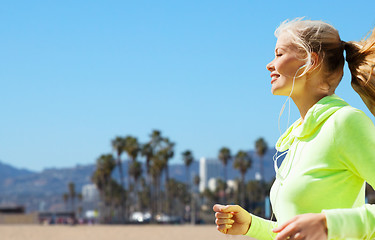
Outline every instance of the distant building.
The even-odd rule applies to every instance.
[[[216,190],[217,186],[217,179],[215,178],[210,178],[208,181],[207,187],[205,188],[207,188],[212,192]]]
[[[254,151],[247,151],[252,160],[252,166],[248,170],[245,176],[245,181],[254,180],[261,181],[259,180],[272,181],[275,175],[273,164],[274,164],[273,160],[272,160],[276,150],[272,148],[267,151],[263,157],[263,161],[261,159]],[[216,189],[216,180],[220,179],[224,180],[224,167],[222,163],[217,159],[212,158],[210,159],[202,157],[199,162],[199,174],[200,180],[199,191],[202,192],[207,188],[211,190]],[[231,180],[240,179],[240,175],[239,171],[233,168],[233,159],[228,162],[226,172],[227,170],[227,185],[231,184],[232,188],[235,188],[235,183],[229,183]],[[263,162],[264,175],[263,177],[261,174],[261,162]],[[284,156],[279,159],[278,163],[279,167],[284,157]]]
[[[202,192],[209,186],[209,180],[211,179],[221,178],[222,172],[221,163],[216,159],[208,159],[204,157],[203,156],[200,160],[199,165],[199,174],[200,180],[199,191]],[[211,189],[215,184],[216,187],[216,182],[214,183],[211,181]]]
[[[30,213],[26,214],[24,206],[10,206],[6,207],[0,207],[0,224],[33,224],[38,223],[38,217],[37,213]]]
[[[87,184],[82,187],[82,197],[83,202],[95,202],[99,201],[99,192],[96,185],[94,184]]]
[[[218,178],[211,177],[213,178],[208,179],[208,182],[206,188],[208,188],[212,192],[216,190],[218,184],[217,182]],[[228,181],[227,179],[227,185],[228,191],[232,190],[236,191],[238,189],[238,185],[237,181],[229,179]]]
[[[0,213],[3,214],[23,214],[25,213],[25,209],[24,206],[19,206],[15,205],[13,206],[0,206]]]
[[[232,190],[237,191],[238,187],[238,182],[234,180],[228,180],[227,182],[228,190]]]

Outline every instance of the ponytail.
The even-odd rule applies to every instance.
[[[354,90],[357,92],[372,114],[375,116],[375,50],[375,28],[369,37],[359,42],[343,42],[343,45],[346,52],[346,57],[352,77],[351,84]]]

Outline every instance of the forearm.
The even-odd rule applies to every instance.
[[[375,239],[375,206],[373,205],[367,204],[361,207],[349,209],[340,209],[322,210],[326,214],[328,233],[328,239],[335,238],[347,238],[370,239]]]
[[[245,235],[262,240],[273,240],[276,235],[277,234],[272,231],[277,225],[277,223],[273,221],[267,220],[251,214],[251,221],[249,229]]]

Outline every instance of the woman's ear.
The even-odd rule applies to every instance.
[[[309,70],[310,71],[312,71],[316,69],[320,66],[321,62],[320,58],[318,54],[314,52],[312,52],[311,55],[311,64]]]

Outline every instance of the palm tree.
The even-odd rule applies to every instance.
[[[193,202],[195,203],[193,210],[192,215],[193,213],[192,221],[194,224],[197,219],[197,211],[195,207],[196,205],[195,201],[198,201],[198,207],[200,202],[199,197],[199,190],[196,193],[196,190],[192,190],[192,194]],[[195,175],[193,179],[193,182],[195,186],[195,189],[199,189],[199,185],[200,183],[200,179],[199,175]]]
[[[140,151],[140,145],[138,142],[137,138],[136,138],[132,136],[126,136],[124,139],[124,144],[123,149],[127,154],[131,162],[130,162],[128,162],[128,170],[130,167],[131,163],[132,162],[136,161],[136,159]],[[130,187],[130,181],[131,183],[130,176],[130,175],[128,175],[128,184]]]
[[[165,188],[166,194],[165,192],[166,198],[165,204],[167,213],[168,215],[170,211],[169,194],[168,187],[167,187],[169,180],[169,161],[174,155],[174,147],[175,143],[171,142],[168,138],[162,138],[161,147],[159,151],[157,153],[163,162],[163,167],[162,172],[164,169],[165,173],[165,183],[164,181]]]
[[[102,223],[108,214],[105,214],[105,209],[112,198],[112,191],[113,181],[111,177],[113,171],[116,166],[116,162],[112,154],[102,154],[96,161],[96,169],[92,176],[92,182],[96,185],[98,189],[100,194],[101,204],[100,214]],[[122,197],[125,194],[121,193]],[[123,189],[121,185],[122,191]]]
[[[151,162],[150,171],[153,181],[153,187],[154,191],[152,191],[153,196],[152,199],[154,199],[154,204],[152,208],[153,209],[152,213],[152,217],[153,217],[155,212],[160,213],[161,213],[161,205],[162,201],[161,196],[161,187],[160,189],[161,176],[162,172],[165,167],[165,163],[163,153],[159,151],[152,158]]]
[[[261,180],[265,181],[264,180],[264,158],[263,158],[268,149],[268,148],[267,144],[263,138],[258,138],[255,143],[255,147],[257,155],[259,156],[260,162],[260,168]]]
[[[174,147],[175,143],[171,142],[168,138],[163,138],[162,140],[164,145],[163,149],[160,150],[162,153],[165,163],[166,181],[167,183],[169,180],[169,166],[168,164],[170,159],[173,158],[174,154]]]
[[[132,162],[129,169],[129,175],[133,177],[134,183],[134,192],[133,197],[134,202],[138,203],[138,207],[140,211],[140,203],[141,202],[137,201],[138,185],[138,181],[142,174],[142,166],[140,162],[136,160],[134,161],[132,161]]]
[[[68,207],[69,195],[68,193],[64,193],[63,195],[63,199],[65,207],[65,211],[67,212],[68,211]]]
[[[79,218],[82,217],[82,213],[83,209],[82,205],[83,197],[82,193],[78,193],[76,196],[76,197],[78,201],[79,206],[77,208],[77,213]]]
[[[143,157],[145,157],[146,161],[146,174],[147,178],[146,179],[146,184],[148,185],[148,189],[150,189],[143,194],[148,194],[148,198],[151,199],[152,199],[152,188],[151,190],[152,184],[152,178],[150,169],[151,167],[151,161],[154,155],[154,152],[150,141],[148,143],[141,145],[141,147],[140,152]],[[151,215],[152,215],[153,211],[153,209],[151,205],[150,204],[146,205],[149,206]],[[142,197],[145,198],[145,196]]]
[[[239,171],[241,175],[241,189],[239,189],[241,198],[241,205],[244,206],[245,202],[245,189],[244,185],[245,181],[245,175],[249,168],[251,168],[252,164],[252,160],[250,156],[244,151],[239,151],[236,155],[233,163],[233,167]]]
[[[192,163],[194,159],[191,151],[189,150],[187,150],[182,153],[183,159],[186,169],[186,181],[187,181],[186,183],[189,187],[190,183],[190,179],[189,168]]]
[[[183,158],[186,168],[186,175],[187,183],[186,183],[188,191],[190,191],[191,199],[191,204],[190,202],[191,208],[191,223],[194,224],[195,222],[195,204],[194,193],[191,187],[190,186],[190,177],[189,168],[193,161],[193,156],[191,151],[189,150],[187,150],[182,153]]]
[[[216,181],[216,186],[215,193],[221,201],[224,198],[223,195],[225,191],[226,185],[225,181],[221,178],[217,178]]]
[[[172,210],[171,214],[175,215],[179,215],[183,220],[185,213],[185,206],[189,203],[190,195],[186,185],[182,182],[177,181],[173,178],[168,182],[168,186],[170,194],[170,202],[173,203],[174,208]]]
[[[138,142],[137,138],[132,136],[126,136],[125,139],[125,144],[124,149],[128,155],[131,160],[132,161],[136,161],[136,159],[140,151],[140,145]]]
[[[157,149],[157,148],[160,144],[161,140],[162,142],[161,131],[157,130],[153,130],[153,131],[150,136],[151,138],[150,143],[153,150]]]
[[[149,211],[151,214],[151,201],[153,201],[151,195],[150,190],[151,192],[151,187],[149,183],[147,182],[145,178],[141,177],[140,179],[141,187],[142,191],[139,194],[139,201],[140,209],[142,212]]]
[[[157,199],[158,195],[158,190],[157,186],[160,185],[159,180],[160,175],[162,170],[160,170],[162,163],[160,159],[157,155],[158,150],[160,150],[161,140],[162,142],[161,132],[158,130],[153,130],[150,135],[150,141],[142,146],[141,152],[142,156],[146,157],[146,170],[149,177],[150,191],[149,190],[150,199],[154,199],[150,205],[151,221],[155,221],[154,217],[156,212],[158,211],[158,203]]]
[[[227,175],[227,165],[228,163],[231,159],[232,158],[230,149],[226,147],[222,147],[219,151],[218,157],[220,161],[221,161],[224,166],[224,186],[223,203],[227,202],[226,201],[226,197]]]
[[[138,155],[140,151],[140,145],[138,142],[137,138],[132,136],[126,136],[125,139],[125,145],[124,150],[127,154],[131,162],[128,162],[128,176],[129,182],[128,180],[129,187],[129,191],[130,189],[131,181],[131,177],[130,170],[132,166],[136,160]],[[130,202],[134,202],[136,201],[131,201],[135,198],[134,194],[136,182],[135,183],[135,178],[133,175],[134,184],[133,182],[134,188],[134,190],[132,195],[130,195],[131,197]]]
[[[117,136],[116,138],[111,141],[112,147],[115,151],[117,155],[117,159],[116,163],[119,171],[120,183],[121,187],[124,189],[125,189],[124,178],[122,164],[121,156],[125,148],[126,143],[124,138]],[[124,220],[124,218],[126,214],[124,211],[125,211],[126,202],[124,194],[121,197],[120,210],[121,220],[125,221]]]
[[[75,185],[73,182],[69,182],[68,185],[68,191],[69,189],[68,195],[71,202],[71,208],[72,212],[75,212],[75,200],[76,196]]]
[[[153,149],[150,142],[145,144],[141,145],[140,152],[142,156],[146,158],[146,172],[149,177],[150,171],[150,166],[151,160],[153,156]]]
[[[199,187],[200,181],[201,180],[199,175],[195,175],[193,181],[194,184],[199,191]]]

